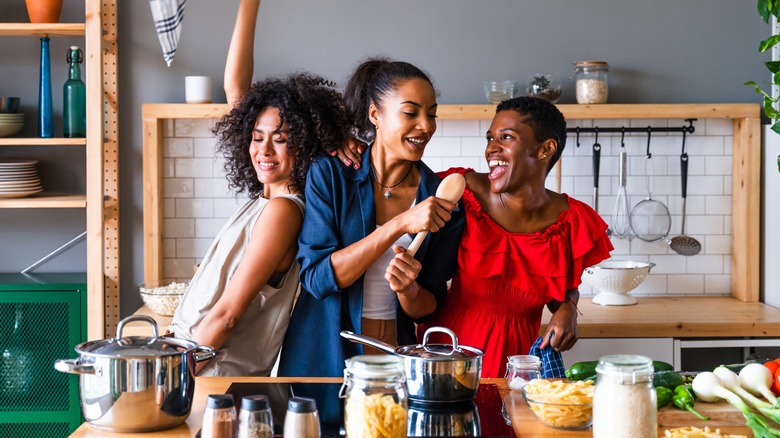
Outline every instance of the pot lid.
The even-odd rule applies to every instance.
[[[484,352],[476,348],[464,346],[459,346],[457,336],[451,329],[443,327],[430,327],[425,332],[423,338],[423,343],[415,346],[406,346],[400,347],[394,351],[398,354],[409,357],[417,357],[432,360],[466,359],[484,356]],[[432,344],[428,342],[430,334],[435,332],[439,332],[449,335],[452,341],[452,344]]]
[[[151,357],[157,357],[177,355],[199,347],[196,342],[184,339],[162,337],[158,336],[158,330],[156,322],[153,318],[143,315],[134,315],[121,320],[117,327],[117,337],[109,339],[85,342],[76,346],[75,350],[80,353],[114,358]],[[150,337],[144,336],[136,336],[122,337],[122,332],[125,325],[133,321],[140,321],[148,323],[152,326],[154,336]]]
[[[196,348],[198,344],[190,340],[172,338],[156,337],[130,336],[131,337],[115,338],[88,342],[80,344],[74,349],[80,353],[114,358],[151,357],[159,357],[177,355]]]

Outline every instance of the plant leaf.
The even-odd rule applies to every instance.
[[[771,130],[778,134],[780,134],[780,122],[777,122],[772,125]]]
[[[759,52],[764,52],[769,49],[776,45],[780,40],[780,35],[772,35],[772,36],[761,42],[759,46]]]
[[[780,118],[780,114],[774,107],[775,101],[769,97],[765,97],[763,103],[764,114],[770,119],[775,120]]]
[[[780,1],[776,0],[769,0],[768,5],[769,3],[769,9],[770,13],[776,17],[780,18]]]
[[[748,86],[752,86],[755,90],[757,93],[761,94],[765,97],[767,97],[771,98],[768,94],[761,89],[754,81],[748,81],[743,84],[743,85]]]
[[[758,0],[757,5],[757,9],[760,16],[764,22],[769,23],[770,13],[770,6],[768,0]]]
[[[769,69],[768,70],[774,74],[780,72],[780,61],[767,61],[769,62],[765,62],[765,66]]]

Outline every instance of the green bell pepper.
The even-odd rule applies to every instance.
[[[673,403],[673,392],[671,389],[664,387],[656,387],[655,389],[657,397],[657,408],[660,409]]]

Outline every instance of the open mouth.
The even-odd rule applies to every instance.
[[[258,168],[261,170],[271,170],[279,166],[279,164],[278,163],[270,162],[258,162]]]
[[[490,170],[489,174],[489,178],[492,179],[498,178],[507,172],[509,163],[507,161],[499,160],[489,160],[488,165]]]
[[[404,140],[414,148],[417,149],[424,149],[429,139],[428,137],[406,137]]]

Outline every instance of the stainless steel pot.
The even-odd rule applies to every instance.
[[[79,375],[80,397],[83,417],[94,427],[115,432],[148,432],[172,428],[184,422],[190,413],[194,391],[196,363],[214,357],[215,352],[213,348],[182,339],[159,337],[157,325],[152,317],[138,315],[123,319],[118,325],[116,338],[88,342],[77,345],[75,349],[79,354],[78,359],[56,360],[54,367],[59,371]],[[132,321],[145,321],[152,325],[154,337],[133,336],[122,337],[123,326]]]
[[[482,358],[484,354],[480,349],[458,345],[457,337],[452,330],[442,327],[432,327],[425,331],[422,344],[396,347],[366,336],[343,330],[341,336],[351,341],[368,345],[388,353],[403,357],[407,387],[410,399],[425,402],[460,402],[473,400],[477,392],[481,376]],[[452,344],[428,344],[429,335],[435,332],[447,333],[452,339]]]
[[[412,404],[408,407],[407,422],[407,436],[412,437],[418,436],[433,437],[444,437],[481,436],[481,425],[477,407],[472,401],[466,405],[444,410],[430,409]]]

